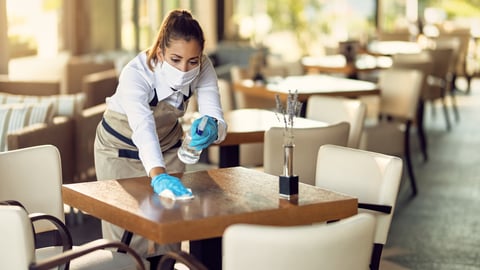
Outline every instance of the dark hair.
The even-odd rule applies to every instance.
[[[177,40],[182,39],[186,41],[195,40],[199,43],[202,52],[203,50],[205,41],[202,29],[197,20],[194,19],[189,11],[185,10],[172,10],[164,20],[157,35],[157,37],[152,45],[147,51],[147,63],[150,69],[153,70],[153,64],[158,63],[157,53],[159,49],[164,50],[170,46],[172,40]]]

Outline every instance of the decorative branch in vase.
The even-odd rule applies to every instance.
[[[278,120],[284,124],[284,130],[283,134],[284,140],[283,144],[284,152],[283,174],[280,178],[280,196],[290,199],[291,196],[298,194],[298,176],[293,175],[293,165],[294,137],[293,130],[294,124],[294,120],[300,113],[302,107],[302,103],[298,101],[298,90],[293,93],[290,90],[284,107],[279,95],[275,95],[277,113],[276,114]],[[281,119],[279,115],[279,114],[281,114]]]

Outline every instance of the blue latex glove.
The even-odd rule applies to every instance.
[[[198,150],[202,150],[206,148],[215,141],[218,137],[218,126],[217,121],[212,117],[208,116],[204,116],[197,119],[192,123],[191,130],[191,135],[192,139],[189,145],[197,149]],[[199,125],[204,117],[207,117],[207,121],[203,130],[203,132],[198,132]]]
[[[192,195],[191,191],[184,187],[182,183],[179,178],[170,175],[166,173],[161,173],[163,174],[156,175],[151,181],[151,185],[155,193],[159,194],[163,192],[165,190],[170,190],[176,197],[188,195]]]

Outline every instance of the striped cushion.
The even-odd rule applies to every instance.
[[[0,151],[8,150],[7,141],[6,142],[7,135],[22,129],[27,126],[39,123],[50,123],[53,118],[53,111],[54,105],[51,101],[50,103],[45,102],[43,103],[22,103],[4,104],[0,104]]]
[[[64,95],[43,96],[25,95],[17,95],[4,93],[0,93],[0,151],[4,151],[8,150],[7,141],[7,135],[22,129],[27,126],[39,123],[52,123],[54,116],[61,116],[74,117],[82,111],[85,103],[85,94],[83,93]]]
[[[8,124],[11,111],[9,107],[2,105],[0,105],[0,151],[4,151],[6,147],[6,137]]]
[[[52,102],[48,103],[46,102],[42,102],[44,103],[38,103],[32,104],[30,115],[27,125],[32,125],[38,123],[50,123],[53,121],[54,109],[54,105]]]
[[[5,93],[0,93],[0,104],[28,103],[53,103],[54,108],[53,111],[53,116],[61,116],[74,117],[78,113],[79,113],[83,110],[86,98],[84,93],[71,94],[65,95],[37,96],[33,95],[17,95]]]
[[[7,133],[10,133],[16,131],[25,127],[28,121],[29,116],[30,114],[31,108],[32,107],[27,104],[18,103],[14,104],[11,104],[10,107],[11,112],[9,122],[8,121]],[[9,104],[6,105],[9,106]]]

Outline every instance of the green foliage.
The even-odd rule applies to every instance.
[[[445,1],[442,5],[443,9],[446,11],[448,18],[465,17],[480,17],[480,0],[472,0],[468,1],[462,0],[452,0],[448,1]]]
[[[295,34],[300,47],[305,54],[308,50],[308,45],[311,41],[312,37],[319,36],[325,28],[322,22],[316,14],[320,13],[321,9],[321,3],[317,0],[277,0],[275,1],[267,1],[267,11],[273,22],[273,31],[277,31],[290,30]]]
[[[54,10],[55,10],[59,9],[62,5],[62,1],[60,0],[43,0],[43,9],[47,11]]]
[[[451,19],[462,17],[480,17],[480,0],[422,0],[418,0],[419,6],[419,11],[421,15],[426,7],[437,7],[442,9],[446,11],[448,18]]]

